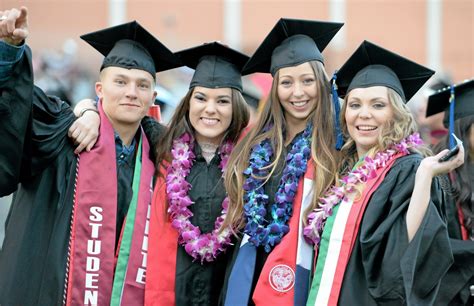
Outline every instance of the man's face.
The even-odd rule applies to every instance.
[[[99,98],[101,98],[104,111],[116,130],[120,126],[133,126],[139,123],[144,116],[146,115],[156,96],[156,92],[154,90],[155,82],[151,74],[145,71],[137,69],[128,69],[117,67],[107,67],[101,71],[101,81],[96,83],[96,92]]]

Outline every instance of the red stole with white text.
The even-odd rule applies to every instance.
[[[117,182],[115,140],[113,129],[99,102],[99,109],[101,121],[99,138],[94,148],[89,152],[84,152],[79,156],[78,161],[70,240],[66,275],[65,298],[66,305],[124,305],[143,304],[144,297],[146,262],[148,243],[147,237],[154,165],[149,159],[149,145],[143,131],[141,131],[141,145],[137,147],[132,200],[122,230],[122,235],[117,259],[115,253],[117,203]],[[115,298],[111,297],[113,287]]]

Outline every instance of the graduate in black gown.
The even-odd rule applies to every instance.
[[[157,166],[158,174],[153,197],[149,241],[149,258],[145,300],[147,305],[217,305],[232,247],[232,233],[229,229],[219,232],[228,201],[224,186],[223,177],[228,158],[243,129],[247,126],[249,116],[246,103],[242,96],[241,70],[249,57],[217,42],[211,42],[175,53],[185,65],[195,70],[188,92],[177,107],[161,144],[157,148]]]
[[[330,189],[320,202],[319,207],[310,214],[305,234],[315,244],[316,256],[316,266],[307,305],[433,305],[440,288],[440,281],[454,261],[446,227],[443,194],[436,176],[450,171],[463,163],[463,147],[454,158],[445,162],[439,162],[439,158],[449,150],[445,150],[436,156],[428,156],[416,131],[414,120],[405,104],[434,72],[409,60],[365,40],[338,72],[336,82],[340,96],[345,97],[341,113],[341,125],[346,141],[342,149],[341,179],[337,185]]]
[[[255,305],[302,305],[306,301],[310,276],[312,249],[305,241],[301,231],[301,219],[304,213],[315,201],[326,187],[331,185],[336,166],[335,134],[333,130],[333,123],[336,106],[331,99],[329,80],[324,67],[325,60],[322,52],[343,25],[342,23],[311,20],[280,18],[244,67],[244,72],[254,72],[271,73],[273,80],[269,96],[254,126],[236,147],[229,161],[232,165],[226,173],[225,184],[231,203],[225,222],[243,234],[238,242],[227,275],[221,300],[226,306]]]
[[[466,151],[463,165],[453,170],[448,176],[451,188],[447,195],[448,201],[447,210],[449,218],[448,226],[455,262],[443,280],[440,296],[437,301],[440,305],[472,305],[474,301],[474,292],[470,292],[470,287],[474,285],[474,195],[474,159],[474,80],[469,80],[464,82],[443,88],[429,97],[426,116],[428,117],[444,111],[444,124],[449,130],[449,136],[452,132],[462,141]],[[453,136],[443,138],[433,150],[437,152],[452,147]]]
[[[100,99],[101,135],[95,148],[78,156],[74,154],[74,144],[68,140],[67,133],[75,117],[67,103],[46,96],[39,88],[34,87],[31,66],[31,50],[23,43],[28,34],[27,8],[0,12],[8,20],[1,22],[0,61],[0,92],[2,144],[0,155],[1,173],[0,190],[2,194],[11,192],[19,185],[13,197],[12,207],[6,225],[6,236],[0,256],[0,305],[121,304],[130,305],[130,295],[135,296],[134,303],[142,304],[144,295],[144,279],[133,278],[146,272],[140,257],[147,249],[136,243],[145,241],[146,214],[151,202],[151,184],[154,170],[153,163],[148,157],[149,145],[140,128],[140,122],[156,96],[154,89],[156,72],[167,69],[179,62],[172,53],[137,23],[133,22],[89,34],[81,37],[106,56],[101,69],[100,81],[96,83],[96,91]]]

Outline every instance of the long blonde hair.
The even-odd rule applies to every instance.
[[[403,139],[417,131],[417,126],[414,118],[408,107],[399,94],[392,89],[387,87],[388,99],[393,111],[393,117],[385,123],[380,134],[379,135],[377,143],[368,151],[367,156],[374,157],[377,152],[386,150],[391,144],[400,142]],[[358,160],[357,152],[355,143],[348,133],[347,123],[345,119],[345,115],[349,93],[345,97],[341,112],[340,119],[342,131],[346,139],[345,143],[341,150],[341,155],[343,156],[338,167],[340,174],[344,173],[350,170]],[[421,146],[417,148],[409,148],[414,153],[418,153],[424,156],[431,155],[431,151],[425,146]]]
[[[278,97],[277,91],[279,78],[278,70],[274,77],[269,98],[266,102],[257,122],[253,129],[238,143],[230,157],[225,175],[225,185],[230,201],[228,212],[222,228],[230,226],[236,230],[242,229],[245,224],[245,219],[243,214],[244,180],[243,171],[248,167],[251,148],[269,138],[274,153],[273,160],[269,166],[270,171],[264,182],[269,179],[282,158],[285,142],[285,136],[286,122],[283,109]],[[308,120],[312,120],[313,126],[311,153],[314,168],[315,180],[313,187],[313,204],[324,191],[334,182],[337,164],[336,157],[338,152],[334,149],[335,139],[333,131],[333,109],[330,94],[330,85],[322,63],[315,61],[309,61],[315,75],[317,90],[317,101],[315,109],[309,116]],[[267,131],[263,131],[265,127],[270,127]],[[269,195],[272,202],[274,195]],[[314,208],[310,207],[308,211]]]

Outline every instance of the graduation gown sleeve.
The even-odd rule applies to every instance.
[[[22,163],[27,162],[23,155],[23,151],[30,126],[32,103],[31,104],[32,88],[32,68],[26,56],[31,56],[30,50],[27,48],[26,53],[16,65],[12,75],[4,82],[0,83],[0,165],[0,197],[7,195],[13,192],[19,182]]]
[[[65,137],[70,126],[75,118],[73,112],[67,104],[54,97],[49,97],[39,88],[33,85],[33,72],[31,66],[31,50],[26,46],[24,57],[13,68],[12,76],[4,83],[0,85],[0,144],[0,196],[6,195],[14,191],[23,178],[30,177],[39,173],[53,161],[69,140]]]
[[[0,105],[9,111],[3,113],[0,122],[0,130],[2,134],[0,157],[0,164],[6,166],[0,170],[0,189],[2,193],[7,193],[19,187],[14,196],[6,226],[5,240],[0,255],[0,305],[60,305],[62,301],[62,293],[64,285],[71,211],[74,188],[76,161],[72,146],[67,137],[67,131],[74,118],[72,111],[66,103],[48,97],[38,88],[34,87],[31,66],[31,51],[27,48],[26,53],[18,64],[13,67],[14,71],[9,80],[0,87]],[[4,178],[3,173],[8,173],[8,179]]]
[[[359,233],[345,273],[344,279],[339,301],[339,305],[374,305],[378,304],[391,305],[432,305],[438,293],[441,279],[453,262],[453,257],[447,231],[440,187],[437,180],[433,180],[430,202],[421,224],[412,241],[408,243],[408,238],[406,226],[406,214],[413,189],[416,171],[422,158],[418,155],[409,155],[398,159],[389,171],[383,182],[373,194],[370,199],[362,220]]]

